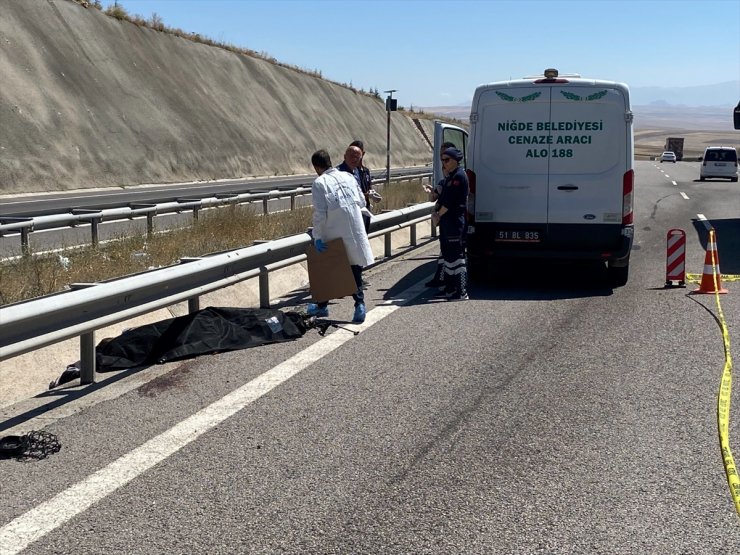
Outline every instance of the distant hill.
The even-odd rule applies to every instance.
[[[382,101],[352,89],[264,59],[197,42],[106,15],[91,2],[28,0],[12,2],[1,0],[0,35],[3,44],[0,59],[0,194],[9,194],[256,176],[311,174],[310,155],[319,148],[326,148],[338,164],[349,141],[361,138],[367,147],[366,161],[370,168],[383,168],[387,159],[387,113]],[[431,129],[430,122],[399,111],[391,117],[394,167],[428,164],[432,151],[425,137]]]
[[[631,87],[632,104],[638,106],[644,105],[667,106],[718,107],[734,107],[740,99],[740,80],[733,80],[710,85],[701,85],[685,87]]]
[[[635,129],[660,128],[692,129],[701,130],[732,130],[732,111],[740,99],[740,81],[729,81],[718,84],[686,87],[631,87],[631,97],[635,119]],[[469,118],[470,104],[430,107],[419,108],[425,112],[459,119],[465,121]]]

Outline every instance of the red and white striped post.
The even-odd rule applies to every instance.
[[[665,287],[685,287],[685,257],[686,235],[684,231],[680,229],[670,229],[667,234],[667,249],[666,272],[666,278]],[[677,286],[674,282],[678,282]]]

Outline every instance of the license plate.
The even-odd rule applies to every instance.
[[[535,243],[540,242],[540,231],[508,230],[500,230],[496,232],[495,239],[496,242],[518,242]]]
[[[719,162],[715,163],[715,166],[719,166],[722,167],[726,166],[726,163],[722,162]]]

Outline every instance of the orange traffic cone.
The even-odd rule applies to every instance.
[[[706,251],[704,267],[699,288],[691,293],[712,294],[716,293],[723,294],[729,292],[721,286],[721,275],[717,247],[714,230],[710,230]],[[714,274],[716,270],[716,287]]]

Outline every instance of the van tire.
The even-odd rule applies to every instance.
[[[607,271],[608,277],[610,284],[614,287],[621,287],[626,285],[628,281],[629,271],[629,264],[622,266],[616,267],[610,264],[608,264]]]

